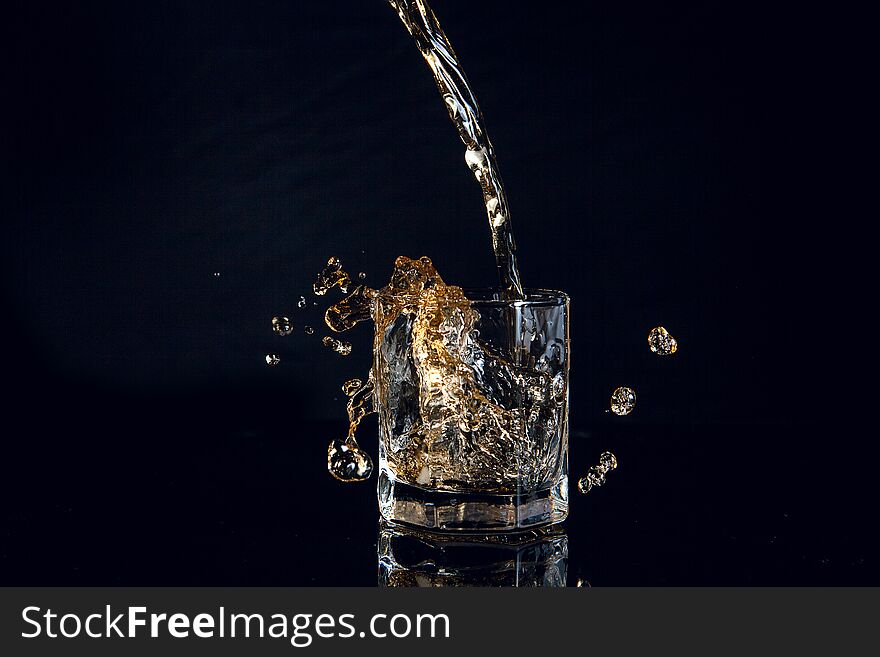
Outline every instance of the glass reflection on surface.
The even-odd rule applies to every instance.
[[[442,535],[380,523],[377,552],[378,560],[378,586],[385,587],[566,587],[568,559],[568,538],[563,528],[553,527],[510,534],[476,535]]]

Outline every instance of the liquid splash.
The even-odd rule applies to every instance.
[[[429,259],[398,257],[388,285],[377,291],[359,285],[351,294],[329,308],[324,318],[331,331],[345,331],[370,318],[375,324],[374,363],[366,384],[349,399],[350,443],[362,418],[375,410],[374,395],[386,401],[380,418],[391,443],[384,456],[389,468],[399,480],[416,485],[445,490],[482,490],[507,491],[548,481],[559,466],[557,442],[567,403],[566,364],[562,363],[558,347],[537,361],[521,366],[503,358],[481,341],[475,326],[481,317],[460,288],[445,284]]]
[[[351,281],[350,275],[342,269],[342,265],[340,259],[334,256],[328,259],[327,263],[318,276],[313,285],[314,294],[321,296],[325,295],[330,288],[339,287],[343,293],[347,293],[347,289]]]
[[[520,299],[524,298],[515,256],[516,247],[513,236],[509,210],[503,185],[492,145],[484,128],[484,118],[459,61],[447,37],[432,10],[424,0],[388,0],[412,38],[430,68],[449,115],[466,147],[465,160],[480,185],[491,231],[493,248],[504,298]]]
[[[606,451],[600,455],[599,464],[590,467],[586,476],[578,480],[578,490],[584,494],[588,493],[592,488],[601,486],[606,483],[606,475],[613,470],[617,468],[618,464],[617,459],[613,453]]]
[[[265,361],[268,366],[273,367],[277,366],[281,362],[281,358],[275,354],[266,354],[265,357]]]
[[[365,416],[374,412],[373,387],[372,378],[350,394],[346,391],[349,396],[347,407],[349,422],[348,434],[344,440],[332,440],[328,448],[328,470],[332,476],[341,481],[347,482],[364,481],[370,478],[373,468],[372,460],[368,453],[359,447],[355,436],[358,425]]]

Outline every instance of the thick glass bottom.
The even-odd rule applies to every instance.
[[[515,494],[467,493],[444,491],[423,488],[396,481],[390,472],[382,467],[378,480],[378,496],[380,511],[385,521],[436,531],[481,532],[513,531],[553,524],[565,520],[568,514],[568,488],[567,477],[563,476],[554,486],[539,490]]]

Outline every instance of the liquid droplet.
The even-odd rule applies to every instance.
[[[335,339],[329,336],[323,338],[322,342],[324,346],[332,349],[337,353],[344,356],[350,355],[352,350],[352,345],[347,342]]]
[[[215,277],[220,277],[220,272],[214,272],[213,275]]]
[[[281,358],[275,354],[267,354],[265,357],[265,361],[268,366],[273,367],[277,366],[281,362]]]
[[[636,402],[636,395],[635,391],[627,387],[621,386],[614,390],[611,396],[611,411],[618,416],[624,416],[630,414],[634,409]]]
[[[346,396],[351,397],[357,393],[363,386],[363,381],[357,378],[353,378],[344,382],[342,386],[342,390]]]
[[[272,329],[274,333],[282,337],[290,335],[294,331],[294,326],[287,317],[281,316],[277,316],[272,318]]]
[[[333,440],[328,447],[328,470],[332,476],[341,481],[346,482],[363,481],[369,478],[373,469],[372,459],[367,453],[355,445],[342,440]]]
[[[588,470],[587,477],[593,486],[602,486],[605,482],[605,469],[601,466],[591,466]]]
[[[613,453],[607,451],[600,454],[600,465],[604,468],[606,473],[617,468],[618,464],[616,457]]]
[[[297,303],[297,307],[302,308],[306,306],[307,305],[307,301],[305,297],[304,296],[300,296],[298,301]]]
[[[368,275],[364,272],[360,272],[357,274],[357,278],[360,280],[365,280],[367,276]]]
[[[663,356],[671,355],[677,352],[678,346],[676,339],[662,326],[652,328],[648,335],[648,342],[651,352]]]
[[[613,470],[617,468],[617,459],[613,453],[606,451],[601,454],[599,459],[600,463],[589,468],[586,476],[579,479],[577,485],[579,491],[583,494],[588,493],[592,488],[601,486],[606,483],[606,475]]]
[[[351,281],[349,274],[343,270],[341,261],[335,256],[328,259],[327,264],[318,275],[313,285],[314,294],[321,296],[325,295],[330,288],[338,287],[346,294],[347,288]]]
[[[306,325],[303,329],[305,333],[309,335],[313,335],[315,331],[314,332],[314,328],[308,325]]]

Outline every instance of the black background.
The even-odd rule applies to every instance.
[[[322,300],[308,293],[315,274],[330,254],[382,286],[397,255],[429,255],[448,282],[468,286],[491,285],[496,275],[479,194],[425,64],[385,2],[248,2],[37,5],[12,18],[9,108],[2,291],[6,381],[0,574],[4,584],[372,584],[375,580],[376,506],[371,485],[339,485],[324,472],[326,443],[346,430],[341,381],[367,373],[370,330],[354,331],[354,354],[344,359],[320,347]],[[571,465],[575,479],[607,448],[622,462],[606,487],[572,500],[570,575],[599,584],[857,584],[878,582],[859,467],[819,418],[821,376],[815,361],[814,269],[802,226],[810,201],[804,191],[797,212],[781,198],[795,174],[775,157],[785,148],[779,108],[800,73],[782,25],[798,19],[727,3],[695,2],[653,7],[487,3],[434,3],[480,100],[506,182],[524,283],[563,290],[572,296]],[[661,323],[682,345],[674,358],[658,359],[646,349],[646,331]],[[636,388],[640,405],[629,418],[606,415],[608,394],[619,384]],[[269,318],[278,313],[292,317],[298,331],[285,339],[272,335]],[[375,456],[375,424],[367,422],[362,439]],[[274,369],[263,362],[270,351],[283,359]]]

